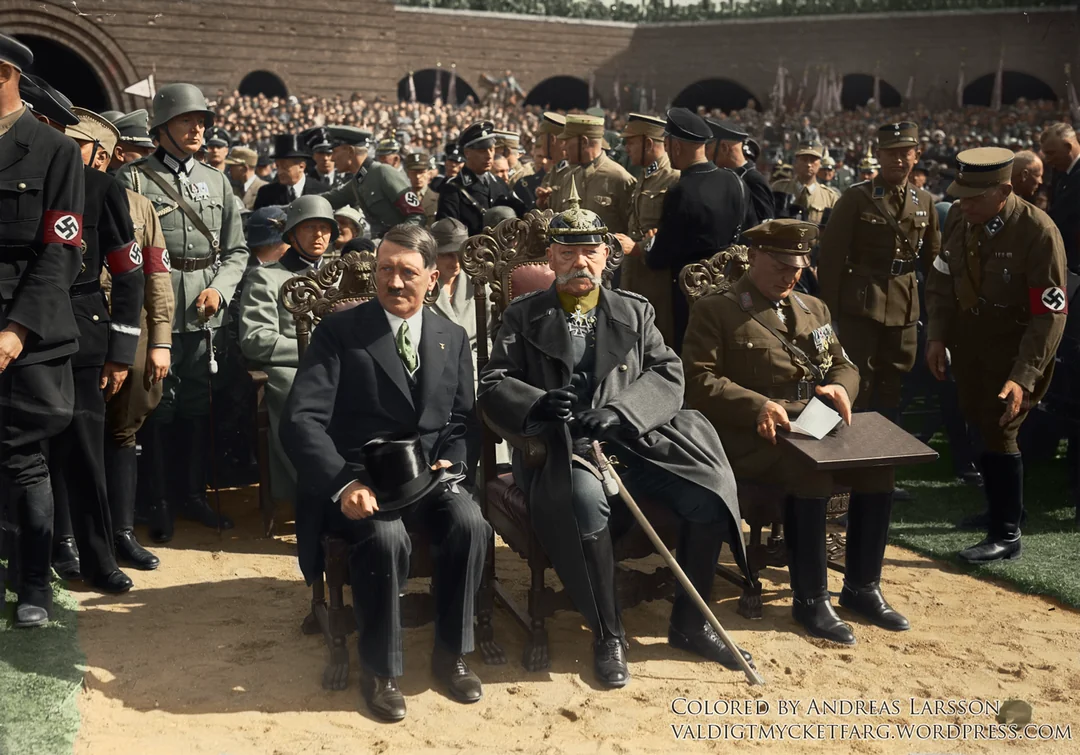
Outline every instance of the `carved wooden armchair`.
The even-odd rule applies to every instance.
[[[488,335],[488,312],[495,331],[505,309],[514,297],[552,285],[555,276],[546,263],[547,225],[553,215],[551,211],[532,210],[523,218],[510,218],[466,241],[462,264],[474,284],[476,301],[478,370],[483,370],[489,358]],[[541,671],[550,665],[545,620],[558,610],[573,607],[568,594],[545,586],[545,572],[551,565],[531,525],[529,504],[510,473],[498,474],[495,465],[496,432],[484,421],[481,465],[484,481],[481,501],[485,516],[507,545],[527,561],[531,574],[527,610],[523,610],[496,582],[494,596],[505,606],[527,635],[522,664],[530,671]],[[675,580],[667,566],[650,573],[626,567],[619,562],[651,556],[655,549],[631,516],[618,520],[614,514],[611,523],[615,551],[618,599],[624,609],[642,602],[672,597]],[[665,542],[672,547],[677,539],[679,519],[666,508],[644,499],[638,502]],[[608,241],[612,252],[603,278],[608,287],[622,259],[621,248],[613,238]],[[527,457],[544,452],[541,442],[534,439],[506,439],[523,444],[521,450]],[[742,578],[723,575],[742,586]]]
[[[741,515],[750,527],[750,539],[747,545],[748,566],[756,581],[761,568],[768,566],[787,566],[787,556],[782,531],[784,491],[774,487],[738,480],[738,491]],[[681,270],[679,283],[691,304],[704,296],[728,290],[749,268],[748,250],[746,246],[733,245],[719,252],[708,260],[687,265]],[[826,536],[829,567],[842,572],[845,546],[845,539],[842,534],[830,533]],[[847,489],[837,489],[827,505],[827,517],[838,516],[846,512],[849,497]],[[761,618],[760,594],[757,599],[745,606],[741,602],[739,612],[750,618]],[[770,535],[766,544],[761,543],[762,531],[765,526],[770,526]]]

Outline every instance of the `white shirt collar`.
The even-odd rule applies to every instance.
[[[257,177],[254,173],[243,183],[243,191],[246,193]]]
[[[1066,172],[1066,175],[1071,174],[1076,167],[1079,162],[1080,164],[1080,155],[1078,155],[1072,162]]]
[[[303,191],[306,181],[306,175],[301,175],[300,179],[292,188],[294,189],[296,197],[298,198],[303,195]]]
[[[415,314],[406,320],[391,313],[384,308],[384,312],[390,327],[392,336],[396,340],[398,331],[403,323],[407,323],[409,329],[410,339],[417,355],[417,368],[419,371],[420,363],[420,345],[422,334],[423,312],[423,305]]]

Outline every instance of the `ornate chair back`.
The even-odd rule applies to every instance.
[[[322,318],[334,312],[350,309],[375,297],[377,292],[375,277],[375,253],[366,251],[350,253],[327,262],[317,271],[298,275],[285,282],[282,287],[282,295],[285,308],[295,317],[299,352],[302,357],[310,341],[312,331]]]
[[[749,266],[747,246],[733,245],[722,250],[707,260],[689,264],[683,267],[679,277],[679,284],[691,304],[708,294],[721,292],[726,290],[745,273]]]

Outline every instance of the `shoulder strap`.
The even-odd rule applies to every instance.
[[[147,177],[157,185],[169,198],[175,202],[180,209],[189,219],[200,233],[205,236],[210,243],[212,252],[216,255],[220,250],[220,241],[217,235],[210,230],[201,217],[181,196],[169,183],[154,171],[143,171]]]
[[[916,259],[919,257],[919,251],[917,246],[913,246],[909,235],[902,230],[893,214],[883,205],[883,200],[874,199],[870,181],[860,185],[861,190],[868,196],[875,207],[897,234],[905,243]]]
[[[467,189],[463,185],[447,182],[447,187],[452,187],[460,193],[467,202],[483,216],[485,211]]]
[[[795,360],[797,364],[804,367],[809,371],[815,382],[823,383],[825,376],[819,366],[813,362],[803,350],[789,340],[776,329],[742,304],[730,289],[723,294],[735,302],[756,322],[765,328],[780,342],[782,346]]]

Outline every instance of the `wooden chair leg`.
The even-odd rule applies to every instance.
[[[326,573],[330,605],[328,610],[323,609],[327,614],[326,628],[325,632],[329,653],[329,658],[323,673],[322,685],[325,689],[342,690],[348,686],[349,672],[349,655],[345,640],[351,625],[355,626],[355,621],[350,609],[344,605],[344,595],[345,575],[347,568],[347,547],[341,542],[331,541],[326,550]]]
[[[550,668],[549,643],[545,625],[546,610],[545,601],[544,567],[530,560],[531,582],[528,597],[528,609],[530,620],[529,636],[526,642],[523,655],[523,666],[529,671],[541,671]],[[530,548],[531,552],[535,553],[539,550]]]
[[[477,598],[476,625],[476,646],[485,664],[490,665],[501,665],[507,662],[506,654],[494,638],[493,614],[494,610],[495,588],[494,557],[494,534],[489,541],[488,552],[483,575]]]
[[[313,635],[322,633],[323,631],[320,621],[320,613],[325,614],[326,603],[325,596],[325,585],[321,575],[312,583],[312,597],[310,613],[305,617],[302,623],[301,628],[302,633],[306,635]]]

